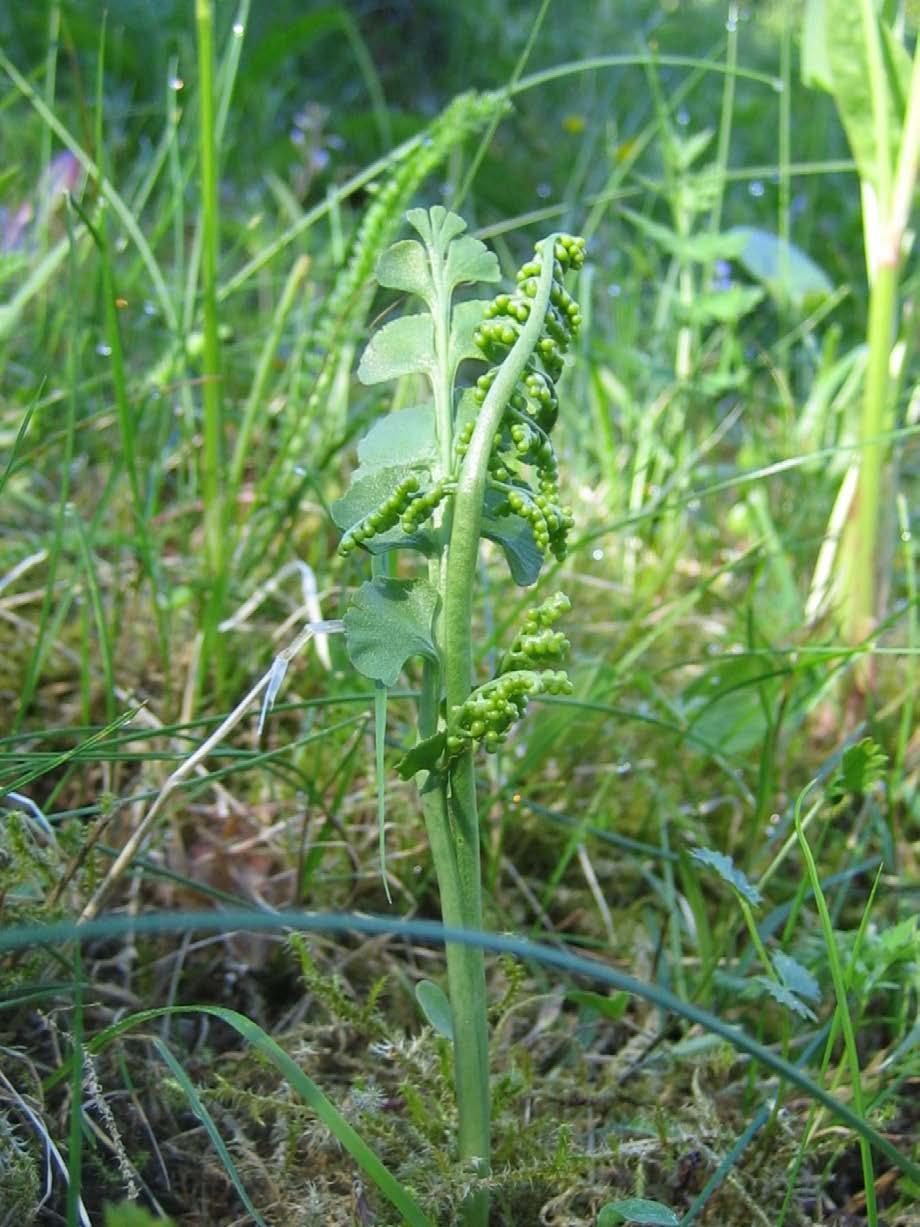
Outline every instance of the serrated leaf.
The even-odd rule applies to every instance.
[[[821,994],[819,984],[813,975],[795,959],[781,951],[777,951],[773,957],[774,966],[787,988],[798,996],[817,1003],[821,1000]]]
[[[449,348],[449,367],[453,376],[460,362],[467,359],[484,360],[482,352],[473,340],[473,333],[483,321],[485,309],[489,305],[488,300],[469,300],[456,304],[452,312]]]
[[[839,764],[828,785],[828,794],[833,801],[838,801],[848,794],[859,796],[863,795],[877,782],[884,777],[889,757],[870,736],[845,749]]]
[[[789,301],[800,307],[806,298],[812,295],[824,297],[832,292],[833,286],[827,274],[797,246],[767,231],[754,227],[736,227],[730,232],[740,240],[741,247],[737,258],[750,275],[762,283],[770,294],[779,301]]]
[[[380,286],[418,295],[430,304],[434,294],[429,264],[424,247],[417,240],[403,240],[392,245],[381,256],[375,273]]]
[[[697,295],[681,312],[688,322],[706,325],[714,322],[729,323],[735,322],[754,309],[763,300],[764,292],[761,288],[747,286],[731,286],[723,290],[712,291]]]
[[[390,322],[373,334],[362,356],[358,369],[358,378],[367,386],[416,373],[430,374],[435,366],[433,321],[429,314],[405,315]]]
[[[445,993],[437,984],[428,980],[422,980],[416,985],[415,995],[419,1005],[427,1021],[436,1032],[453,1042],[454,1030],[451,1006]]]
[[[465,234],[451,242],[447,252],[445,276],[450,290],[463,283],[495,282],[500,280],[501,274],[498,260],[494,253],[480,240]]]
[[[437,768],[440,763],[446,747],[446,731],[442,731],[417,743],[396,763],[396,770],[402,780],[411,780],[419,771],[431,771]]]
[[[438,456],[434,413],[432,404],[421,404],[394,411],[378,419],[359,443],[357,452],[360,468],[356,474],[358,479],[364,477],[368,470],[393,466],[406,466],[423,468],[430,471]]]
[[[611,1021],[620,1021],[629,1003],[629,994],[624,991],[616,993],[610,997],[590,991],[578,990],[569,990],[566,994],[567,998],[579,1005],[595,1011]]]
[[[758,906],[763,901],[759,890],[751,883],[743,872],[735,866],[732,857],[712,849],[704,848],[691,850],[691,857],[702,865],[712,869],[729,885],[753,906]]]
[[[609,1203],[600,1209],[597,1221],[597,1227],[613,1227],[622,1222],[647,1225],[651,1227],[678,1227],[679,1221],[671,1209],[659,1202],[641,1198],[628,1198]]]
[[[420,655],[436,661],[437,653],[433,640],[432,627],[439,599],[437,592],[426,580],[409,581],[378,577],[361,585],[343,616],[347,652],[355,668],[365,676],[389,686],[394,686],[407,659]]]
[[[815,1013],[793,992],[786,985],[778,983],[766,976],[756,976],[753,980],[759,987],[776,1001],[800,1017],[812,1022],[817,1021]]]

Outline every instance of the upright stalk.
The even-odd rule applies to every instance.
[[[499,279],[498,261],[478,239],[461,236],[466,224],[457,215],[438,207],[410,211],[406,218],[422,239],[399,242],[383,254],[376,273],[381,286],[421,297],[429,311],[390,321],[370,339],[357,373],[367,385],[417,373],[430,383],[433,403],[391,412],[359,445],[360,467],[332,514],[344,534],[339,550],[345,557],[360,545],[376,555],[392,549],[420,549],[426,557],[427,579],[376,578],[358,589],[344,618],[346,644],[354,665],[380,685],[394,685],[406,659],[419,654],[425,659],[418,715],[419,740],[399,765],[403,778],[417,778],[445,925],[478,934],[484,927],[474,754],[479,746],[495,752],[534,695],[571,692],[569,678],[548,666],[562,661],[569,641],[551,626],[570,604],[561,593],[529,612],[493,678],[477,686],[473,665],[472,627],[480,542],[483,531],[504,547],[517,583],[534,583],[548,551],[561,560],[573,518],[559,497],[557,460],[549,437],[559,409],[555,386],[564,368],[564,357],[582,321],[581,311],[563,284],[565,269],[583,266],[584,241],[564,234],[546,239],[518,273],[515,293],[500,293],[491,302],[451,300],[458,285]],[[462,1227],[488,1227],[489,1195],[483,1179],[490,1171],[490,1086],[485,961],[480,947],[448,943],[446,954],[458,1117],[458,1155],[466,1188],[461,1207]],[[490,366],[463,396],[455,386],[458,363],[471,358]]]
[[[225,584],[225,515],[222,476],[223,454],[223,431],[217,295],[217,259],[219,236],[217,157],[215,134],[213,0],[196,0],[199,90],[199,145],[201,197],[203,349],[202,386],[203,423],[202,488],[206,563],[209,585],[206,625],[206,657],[217,651],[217,627],[221,619]]]
[[[444,682],[448,712],[465,701],[473,687],[472,604],[476,584],[482,513],[489,457],[502,416],[538,340],[549,300],[553,276],[553,237],[544,241],[545,257],[531,315],[491,387],[480,412],[458,480],[446,564],[443,607]],[[435,796],[423,792],[431,850],[438,878],[445,925],[482,931],[482,894],[474,752],[471,746],[454,759],[446,776],[438,778]],[[454,1018],[455,1071],[459,1121],[459,1154],[483,1175],[488,1174],[490,1149],[490,1105],[486,986],[483,954],[479,948],[447,945],[448,983]],[[488,1217],[488,1196],[485,1190],[470,1197],[464,1211],[464,1227],[486,1225]]]

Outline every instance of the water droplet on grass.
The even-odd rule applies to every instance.
[[[107,357],[111,356],[112,352],[111,346],[104,342],[101,342],[96,345],[96,353],[102,357]]]
[[[235,22],[232,28],[233,35],[238,38],[242,37],[245,31],[245,25],[241,22]]]
[[[550,183],[542,182],[536,186],[536,193],[539,198],[546,199],[552,194],[552,189]]]
[[[764,184],[759,180],[753,180],[750,184],[748,190],[750,195],[756,198],[761,198],[764,194]]]
[[[176,92],[181,91],[184,87],[184,80],[178,76],[174,76],[169,79],[169,88]]]
[[[592,558],[598,562],[603,560],[605,555],[603,549],[599,548],[595,548],[592,552]]]
[[[677,123],[682,126],[687,126],[690,121],[690,114],[686,107],[681,107],[678,111],[676,117]]]

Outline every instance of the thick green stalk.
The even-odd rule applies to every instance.
[[[217,156],[215,136],[213,14],[212,0],[196,0],[199,85],[199,139],[202,233],[202,302],[204,342],[202,370],[203,438],[202,463],[202,487],[206,565],[210,590],[205,636],[212,653],[217,651],[217,626],[221,618],[226,577],[225,566],[225,515],[222,478],[223,456],[223,431],[217,296],[218,207]]]
[[[476,580],[483,503],[489,457],[506,406],[540,338],[552,288],[554,236],[544,241],[546,255],[529,319],[497,375],[485,399],[460,472],[454,502],[442,595],[441,641],[448,713],[466,700],[473,686],[472,601]],[[482,894],[478,818],[473,751],[468,749],[453,762],[447,777],[433,772],[423,789],[423,803],[430,845],[438,877],[443,918],[447,925],[470,930],[482,930]],[[484,960],[481,949],[447,944],[448,984],[453,1016],[456,1093],[458,1102],[460,1158],[487,1174],[491,1147],[487,1007]],[[488,1220],[488,1192],[482,1189],[469,1197],[463,1210],[463,1227],[485,1227]]]
[[[898,266],[884,262],[877,269],[870,292],[868,331],[868,359],[859,439],[863,442],[858,488],[849,529],[850,547],[847,552],[851,572],[847,577],[846,635],[849,642],[859,642],[868,633],[877,614],[877,552],[882,471],[887,451],[881,436],[893,426],[890,367],[895,321],[897,314]]]

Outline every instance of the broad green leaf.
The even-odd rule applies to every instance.
[[[535,543],[530,523],[517,515],[495,516],[489,513],[490,503],[493,507],[500,500],[500,496],[491,497],[493,492],[487,492],[485,508],[481,528],[482,536],[492,541],[502,549],[515,583],[523,587],[530,586],[538,579],[543,563],[543,558]]]
[[[739,240],[740,246],[737,258],[750,275],[761,282],[774,298],[782,302],[790,301],[800,307],[809,295],[824,296],[831,293],[833,286],[827,274],[808,256],[793,244],[769,232],[753,227],[735,227],[730,233]]]
[[[422,980],[416,985],[415,994],[419,1005],[429,1025],[442,1036],[453,1041],[454,1035],[452,1012],[449,1000],[443,990],[431,980]]]
[[[876,18],[878,39],[882,44],[887,77],[879,85],[886,92],[884,101],[888,114],[889,143],[887,149],[880,148],[876,137],[873,102],[873,75],[861,5],[851,0],[825,0],[825,31],[832,92],[860,177],[878,187],[882,179],[881,167],[887,164],[889,177],[893,173],[904,118],[902,81],[904,48],[901,55],[894,51],[894,39],[884,37],[882,23]]]
[[[473,333],[483,321],[485,309],[489,305],[487,300],[469,300],[455,304],[451,319],[451,332],[449,344],[449,367],[453,375],[460,362],[466,359],[484,360],[482,352],[473,340]]]
[[[434,413],[432,404],[422,404],[394,411],[378,419],[358,445],[357,452],[360,468],[356,475],[360,480],[368,470],[397,466],[420,467],[430,471],[438,457]]]
[[[420,771],[430,771],[436,769],[440,762],[446,747],[446,731],[442,731],[419,742],[408,751],[396,765],[396,769],[401,778],[405,780],[410,780]]]
[[[367,468],[356,471],[346,493],[331,505],[331,514],[336,526],[345,532],[375,510],[392,494],[400,482],[409,475],[427,477],[423,470],[407,466],[397,465],[387,468]],[[424,527],[407,536],[398,525],[362,543],[362,548],[372,555],[379,555],[395,549],[414,549],[428,553],[432,547],[432,538]]]
[[[729,323],[737,321],[754,309],[763,300],[764,292],[761,288],[747,286],[731,286],[724,290],[712,291],[696,295],[690,304],[680,312],[688,322],[706,325],[714,322]]]
[[[753,906],[758,906],[762,900],[760,892],[748,879],[744,873],[734,865],[732,857],[712,849],[692,849],[691,855],[697,862],[712,869],[729,885]]]
[[[378,577],[363,584],[356,592],[344,616],[345,637],[348,655],[353,664],[362,674],[387,686],[394,686],[406,661],[418,655],[437,661],[437,652],[433,641],[432,626],[439,598],[436,590],[425,580],[410,581]]]
[[[381,286],[414,294],[422,298],[431,305],[434,293],[429,264],[424,247],[417,240],[404,240],[393,245],[382,254],[377,266],[376,277]]]
[[[367,386],[415,373],[430,374],[435,367],[433,320],[427,313],[404,316],[385,325],[372,336],[362,356],[358,369],[358,378]]]
[[[800,1017],[813,1022],[818,1021],[815,1013],[792,991],[784,984],[780,984],[766,976],[756,976],[752,981],[776,1001]]]
[[[816,1003],[820,1001],[821,995],[819,984],[812,974],[796,960],[782,951],[778,951],[773,956],[774,966],[787,988],[798,996]]]
[[[595,1011],[611,1021],[620,1021],[629,1003],[629,994],[621,991],[611,996],[607,996],[590,991],[578,990],[569,990],[566,994],[567,998],[577,1004]]]
[[[498,258],[479,240],[467,234],[452,241],[447,252],[445,278],[449,290],[453,290],[457,285],[465,283],[495,282],[500,280],[501,274]]]
[[[641,1198],[628,1198],[609,1203],[601,1208],[597,1221],[597,1227],[613,1227],[622,1222],[647,1225],[654,1227],[678,1227],[679,1220],[669,1208],[659,1202]]]
[[[412,466],[404,465],[396,465],[386,468],[374,468],[365,473],[356,473],[348,489],[343,496],[331,505],[332,518],[339,528],[346,531],[376,509],[393,494],[400,482],[412,474],[419,475],[419,470]]]

